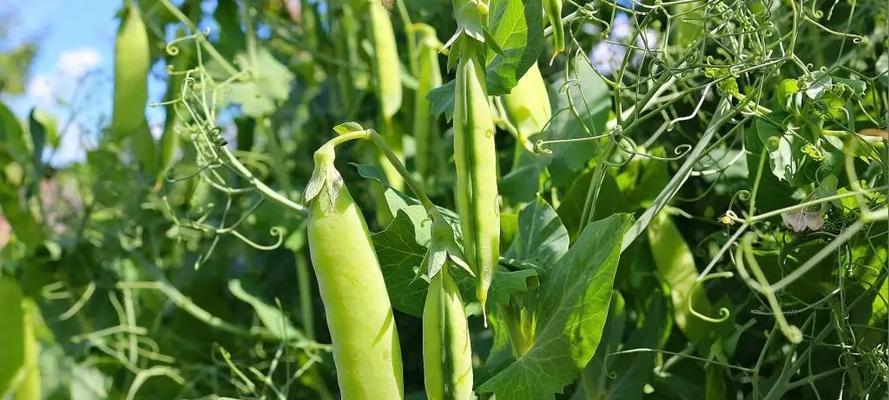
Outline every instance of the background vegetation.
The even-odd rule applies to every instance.
[[[484,327],[478,303],[468,304],[477,386],[501,399],[729,399],[887,398],[889,380],[887,230],[889,87],[889,5],[881,0],[566,1],[563,16],[567,50],[556,55],[539,0],[490,0],[487,83],[491,95],[506,94],[535,61],[547,83],[552,119],[524,145],[516,140],[505,114],[499,114],[497,139],[503,251],[490,299],[490,325]],[[417,81],[417,21],[430,25],[443,43],[457,30],[451,1],[386,2],[397,40],[400,63],[386,72],[399,75],[404,94],[394,114],[387,116],[376,93],[375,56],[365,12],[347,1],[155,1],[124,2],[117,45],[114,108],[90,143],[85,160],[58,166],[44,163],[59,146],[66,124],[39,108],[20,116],[0,104],[0,398],[260,398],[333,399],[337,392],[328,334],[309,259],[300,197],[313,172],[312,154],[341,122],[354,121],[383,132],[437,205],[454,211],[453,88],[446,55],[439,56],[444,85],[429,95],[436,132],[428,153],[418,153],[413,138]],[[420,314],[427,285],[419,268],[429,240],[422,207],[386,173],[373,146],[359,143],[341,147],[336,166],[367,217],[393,304],[401,340],[407,398],[423,398]],[[520,358],[510,350],[509,315],[544,321],[553,316],[578,323],[577,331],[542,332]],[[0,54],[0,92],[21,93],[34,48],[26,45]],[[148,73],[166,79],[164,99],[148,99],[145,87]],[[144,117],[146,109],[166,115],[155,136]],[[599,258],[605,261],[589,270],[579,260]],[[25,397],[30,383],[43,395]]]

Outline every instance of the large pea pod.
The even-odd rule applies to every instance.
[[[22,302],[23,316],[23,369],[24,375],[17,389],[15,399],[18,400],[41,400],[41,381],[39,365],[39,349],[35,334],[35,325],[37,321],[37,306],[29,301]]]
[[[484,309],[494,269],[499,257],[499,236],[500,232],[497,181],[497,159],[495,145],[493,119],[487,97],[482,46],[467,37],[457,69],[455,80],[455,103],[454,116],[455,160],[457,176],[457,202],[463,234],[464,252],[477,278],[476,294]]]
[[[464,400],[473,398],[472,356],[470,338],[462,300],[458,286],[445,267],[431,279],[423,310],[423,353],[425,386],[428,400]]]
[[[111,133],[114,140],[119,141],[125,138],[131,138],[134,151],[143,168],[150,172],[155,168],[155,145],[145,119],[148,94],[147,82],[150,65],[150,55],[148,34],[137,7],[133,2],[127,0],[126,11],[120,24],[115,43],[114,92],[114,102],[112,114]]]
[[[402,364],[399,342],[391,305],[380,268],[364,218],[344,185],[331,193],[323,189],[311,203],[308,221],[308,240],[312,262],[317,277],[332,341],[334,358],[341,395],[343,400],[386,399],[403,399]]]
[[[376,83],[378,99],[384,119],[388,122],[397,112],[400,108],[402,103],[402,87],[400,75],[400,64],[398,56],[396,41],[391,21],[387,10],[380,1],[370,1],[369,10],[369,17],[372,41],[374,50],[373,67]]]
[[[416,156],[415,161],[417,169],[421,176],[426,177],[430,174],[432,163],[441,152],[437,151],[433,154],[432,149],[437,138],[438,128],[437,120],[431,111],[430,103],[427,97],[431,90],[441,86],[442,80],[438,54],[441,44],[438,40],[434,28],[428,25],[418,23],[413,26],[416,37],[417,48],[416,53],[416,72],[418,83],[414,105],[414,111],[413,130],[416,147]]]
[[[546,83],[543,78],[537,63],[534,63],[518,82],[511,92],[502,97],[503,104],[509,121],[516,129],[517,139],[522,147],[529,148],[531,144],[527,143],[529,137],[541,132],[551,117],[551,108]]]
[[[35,305],[27,304],[17,283],[9,278],[0,278],[0,336],[0,381],[0,397],[8,391],[14,394],[14,400],[37,400],[41,399],[40,390],[40,378],[38,366],[38,347],[34,332]]]
[[[555,51],[557,53],[564,51],[565,47],[564,30],[562,20],[562,0],[543,0],[544,9],[552,28]]]

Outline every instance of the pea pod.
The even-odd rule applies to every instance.
[[[470,339],[463,303],[458,286],[445,267],[432,278],[426,297],[423,313],[423,351],[425,386],[428,400],[441,400],[446,399],[465,400],[473,398],[472,358]]]
[[[400,75],[400,64],[392,24],[387,11],[380,1],[371,1],[368,9],[372,41],[374,49],[373,70],[377,86],[377,94],[383,116],[388,122],[397,112],[400,108],[402,103],[402,87]]]
[[[415,163],[420,176],[429,176],[434,159],[442,152],[432,152],[437,133],[438,123],[431,110],[430,103],[427,96],[431,90],[441,86],[442,80],[438,57],[438,52],[442,45],[437,38],[435,30],[429,25],[417,23],[413,27],[416,37],[417,48],[416,53],[416,62],[418,85],[414,102],[414,111],[413,130],[416,147],[416,154]]]
[[[499,257],[499,236],[500,232],[497,181],[497,157],[495,148],[493,119],[487,96],[484,67],[483,46],[466,36],[456,73],[455,82],[454,138],[457,185],[457,202],[462,228],[465,255],[477,278],[476,294],[484,309],[494,269]]]
[[[543,78],[537,63],[534,63],[518,82],[511,92],[501,97],[506,117],[515,129],[516,139],[520,147],[517,147],[517,152],[523,148],[533,151],[533,145],[528,141],[530,137],[541,132],[551,118],[551,108],[546,83]]]
[[[147,82],[150,65],[150,56],[148,34],[137,7],[133,2],[127,1],[126,10],[118,31],[115,44],[114,101],[110,131],[113,139],[118,142],[125,138],[131,138],[133,148],[138,159],[144,169],[150,172],[155,169],[155,144],[145,120],[145,112],[148,97]]]
[[[562,20],[562,0],[543,0],[544,10],[548,18],[552,28],[555,51],[556,54],[564,51],[565,47],[564,30]]]
[[[34,315],[36,306],[30,304],[25,300],[17,283],[10,278],[0,278],[0,325],[0,361],[0,392],[0,396],[9,391],[15,394],[13,398],[17,400],[40,400],[40,378],[38,366],[38,349],[33,326]]]
[[[35,328],[37,308],[36,304],[27,301],[22,303],[23,315],[23,359],[24,361],[22,366],[24,374],[22,379],[17,388],[15,400],[41,400],[41,380],[39,366],[39,349],[35,334]]]
[[[319,288],[333,345],[333,353],[341,395],[343,400],[386,399],[403,399],[402,364],[399,341],[390,301],[366,223],[359,209],[333,167],[333,150],[325,146],[315,154],[316,170],[321,182],[307,188],[307,198],[311,200],[308,221],[308,241],[312,263],[319,283]]]

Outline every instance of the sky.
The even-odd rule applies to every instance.
[[[115,14],[121,7],[123,0],[0,0],[0,15],[5,17],[7,37],[0,41],[0,50],[12,48],[23,42],[35,42],[38,46],[24,96],[5,95],[2,99],[21,118],[25,119],[33,106],[56,116],[58,127],[66,126],[61,145],[57,151],[44,155],[49,163],[59,165],[82,160],[90,143],[95,141],[97,131],[110,119],[113,85],[114,39],[118,24]],[[164,89],[162,79],[153,78],[149,82],[149,91],[153,100],[161,97]],[[149,123],[156,122],[163,117],[163,113],[149,112]]]

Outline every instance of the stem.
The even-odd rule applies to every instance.
[[[250,185],[254,187],[265,196],[276,202],[301,214],[307,214],[306,207],[291,200],[266,185],[259,179],[254,176],[235,156],[227,147],[220,147],[222,153],[231,164],[233,168],[247,180]]]
[[[305,255],[301,250],[294,253],[296,264],[296,270],[297,274],[301,317],[303,325],[307,338],[311,340],[315,339],[314,317],[313,313],[311,285],[309,269]]]
[[[211,57],[223,67],[229,75],[238,75],[239,71],[222,56],[209,41],[208,42],[202,34],[200,39],[203,44],[203,48],[207,50]],[[195,32],[199,32],[198,28],[191,22],[189,18],[182,13],[179,9],[168,0],[160,0],[164,7],[175,17],[192,31]]]
[[[372,128],[363,130],[345,133],[335,137],[326,142],[322,147],[329,146],[333,147],[352,140],[369,140],[376,146],[404,180],[408,187],[418,198],[430,218],[440,217],[440,213],[418,182],[414,180],[398,156],[386,142],[384,138]]]

